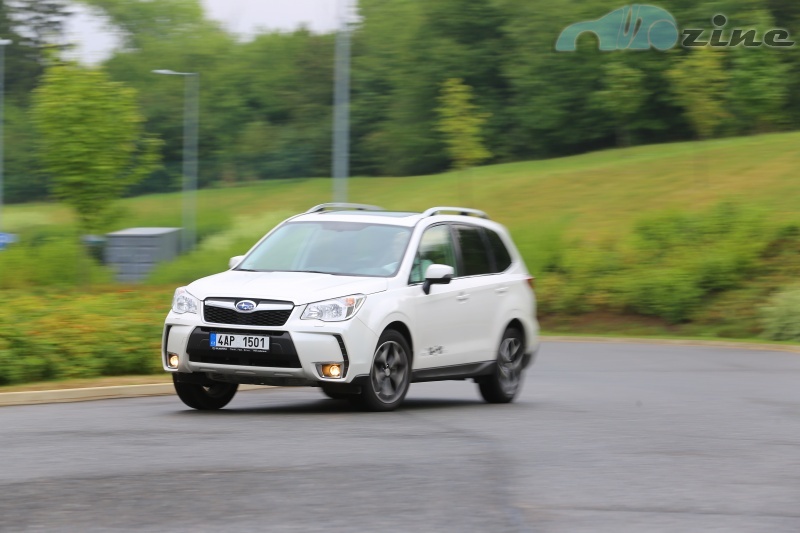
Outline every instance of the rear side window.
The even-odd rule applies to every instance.
[[[493,273],[491,257],[484,238],[483,237],[481,228],[469,226],[455,226],[456,231],[461,252],[463,272],[459,272],[459,276],[473,276]]]
[[[485,229],[485,234],[489,242],[490,248],[493,254],[495,262],[495,272],[503,272],[511,266],[511,257],[505,244],[497,233],[489,229]]]

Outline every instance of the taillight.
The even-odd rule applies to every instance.
[[[535,289],[535,277],[527,277],[526,280],[531,289]]]

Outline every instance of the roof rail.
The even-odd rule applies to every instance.
[[[425,211],[422,215],[424,217],[428,217],[446,213],[455,213],[464,216],[474,216],[486,219],[490,218],[485,212],[479,210],[459,207],[434,207]]]
[[[309,214],[314,213],[319,213],[327,211],[344,210],[371,211],[384,211],[383,208],[376,206],[362,204],[342,203],[327,203],[325,204],[321,204],[311,208],[305,213]]]

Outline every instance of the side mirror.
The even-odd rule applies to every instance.
[[[232,269],[236,267],[244,258],[244,256],[234,256],[236,257],[232,257],[229,261],[229,268]]]
[[[427,268],[425,276],[425,281],[423,285],[423,290],[426,295],[430,293],[431,287],[432,285],[441,284],[445,285],[450,283],[454,275],[454,268],[448,265],[434,264]]]

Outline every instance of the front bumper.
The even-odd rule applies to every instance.
[[[352,383],[355,378],[369,373],[373,353],[379,337],[356,317],[344,322],[329,323],[313,320],[299,320],[300,312],[296,309],[283,327],[256,327],[206,323],[197,315],[180,315],[170,312],[165,322],[162,345],[162,363],[164,370],[177,375],[179,379],[188,379],[186,374],[197,374],[213,380],[249,384],[295,386],[317,385],[321,383]],[[231,351],[212,349],[209,343],[209,333],[233,333],[270,336],[270,352]],[[319,364],[341,363],[346,371],[341,379],[325,378],[320,374]],[[179,357],[178,368],[170,368],[168,358],[173,354]]]

